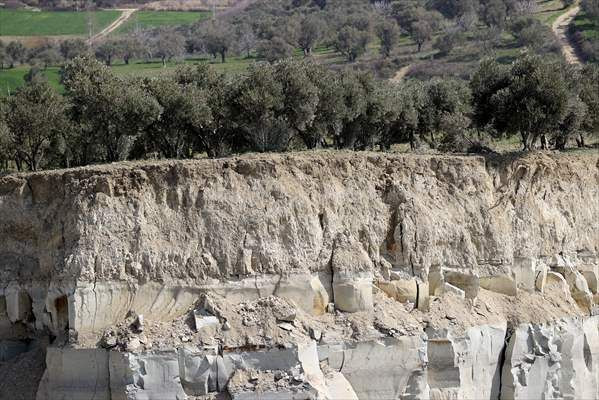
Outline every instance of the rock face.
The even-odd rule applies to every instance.
[[[47,398],[72,398],[102,384],[96,398],[180,398],[224,390],[230,380],[236,383],[229,392],[235,398],[251,398],[258,387],[278,398],[291,389],[292,398],[347,396],[361,398],[443,399],[464,398],[598,398],[599,350],[597,319],[588,317],[597,310],[599,267],[599,156],[539,154],[501,158],[316,152],[197,161],[119,164],[61,171],[9,175],[0,178],[0,339],[15,339],[34,331],[48,331],[62,343],[79,344],[72,351],[53,343],[47,354],[48,369],[38,393]],[[99,338],[104,330],[120,324],[132,312],[151,322],[166,323],[186,315],[206,293],[232,304],[274,296],[287,299],[306,315],[325,324],[309,330],[318,343],[314,362],[269,369],[260,364],[227,364],[226,352],[252,352],[255,341],[239,336],[237,348],[187,354],[180,347],[165,354],[138,337],[127,343],[130,353],[98,349],[83,338]],[[492,320],[476,321],[481,292],[516,299],[526,293],[536,300],[527,314],[524,303],[495,310],[487,303]],[[395,314],[386,315],[382,292],[409,311],[421,324],[419,332],[403,332],[387,327]],[[438,299],[457,299],[469,315],[434,315],[451,324],[446,328],[426,315]],[[334,324],[346,313],[350,327],[361,334],[330,341],[325,323]],[[287,316],[270,328],[291,336],[307,327]],[[559,300],[544,300],[558,292],[562,298],[558,322],[543,318],[543,309]],[[226,331],[232,325],[217,306],[206,306],[209,315],[219,318],[218,330]],[[261,343],[284,346],[277,335],[264,334]],[[512,311],[536,317],[534,321],[510,316]],[[254,322],[242,320],[249,333]],[[467,321],[457,330],[456,319]]]

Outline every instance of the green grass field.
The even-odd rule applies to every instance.
[[[161,26],[169,26],[189,24],[201,20],[208,19],[212,15],[208,12],[194,11],[184,12],[186,11],[137,11],[113,33],[116,34],[120,34],[130,32],[139,27],[140,29],[160,27]]]
[[[599,40],[599,21],[593,19],[588,16],[583,12],[582,12],[574,19],[574,23],[578,31],[581,31],[586,39],[595,40]]]
[[[541,0],[537,2],[538,10],[536,16],[543,22],[549,25],[551,25],[561,14],[565,13],[568,8],[565,5],[562,0]]]
[[[133,62],[128,65],[122,63],[113,65],[112,69],[116,75],[123,76],[151,77],[171,72],[178,64],[173,62],[164,67],[161,62],[157,61],[151,62]],[[206,58],[194,58],[185,60],[185,64],[209,63],[218,71],[224,72],[228,74],[239,74],[246,70],[255,59],[248,59],[241,57],[230,57],[225,64]],[[24,77],[29,70],[30,66],[20,66],[10,69],[0,69],[0,96],[5,96],[24,84]],[[60,83],[60,79],[59,75],[60,67],[49,67],[44,72],[50,84],[61,92],[64,90]]]
[[[94,32],[98,32],[107,26],[119,17],[121,12],[116,10],[106,11],[81,12],[73,11],[40,11],[10,10],[0,9],[0,36],[47,36],[70,35],[84,35],[88,33],[88,20],[90,17],[93,24]]]

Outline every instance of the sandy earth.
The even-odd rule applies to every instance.
[[[398,70],[396,74],[390,79],[392,82],[397,83],[401,82],[404,78],[409,72],[412,66],[412,64],[408,64],[410,65],[405,66]]]
[[[568,63],[573,64],[581,64],[581,60],[578,56],[567,35],[568,26],[580,11],[580,6],[577,4],[563,14],[559,16],[553,24],[552,29],[558,38],[562,48],[562,52]]]

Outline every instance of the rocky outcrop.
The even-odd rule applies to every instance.
[[[497,158],[325,152],[284,155],[260,155],[229,159],[146,163],[128,163],[40,173],[7,175],[0,179],[0,339],[24,338],[35,332],[50,332],[54,342],[47,352],[48,369],[40,387],[40,398],[71,398],[95,388],[98,398],[163,398],[174,393],[183,398],[227,389],[234,398],[251,398],[256,391],[287,397],[440,399],[471,398],[598,397],[596,354],[599,350],[597,321],[589,316],[597,310],[599,270],[599,155],[542,153]],[[156,332],[136,327],[128,337],[128,315],[140,315],[170,333],[175,325],[186,331],[185,319],[189,312],[218,321],[210,335],[194,332],[169,335],[170,350],[157,345]],[[269,358],[286,358],[273,349],[298,348],[300,343],[314,343],[311,361],[269,368],[267,360],[247,362],[257,350]],[[291,303],[298,316],[282,315],[273,296]],[[187,345],[200,343],[202,348],[189,350]]]

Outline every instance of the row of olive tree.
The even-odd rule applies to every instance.
[[[379,148],[385,150],[395,143],[409,143],[413,149],[424,144],[438,149],[463,151],[476,146],[483,132],[499,135],[521,135],[524,147],[530,150],[538,139],[553,142],[554,147],[563,148],[569,138],[577,138],[582,146],[582,130],[597,130],[599,110],[597,68],[589,68],[572,80],[559,65],[544,63],[541,58],[525,56],[508,68],[486,61],[470,83],[454,80],[408,81],[401,86],[374,79],[371,74],[348,71],[335,73],[307,61],[287,60],[271,64],[257,64],[241,77],[229,79],[205,65],[182,66],[170,75],[149,79],[125,79],[114,76],[106,66],[92,59],[77,58],[66,65],[62,74],[65,93],[62,97],[42,80],[35,79],[0,104],[0,156],[5,166],[13,165],[20,170],[65,167],[148,157],[189,158],[204,152],[210,157],[220,157],[231,153],[281,151],[329,147],[359,150]]]

